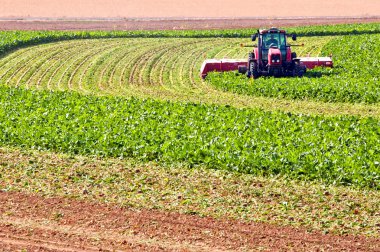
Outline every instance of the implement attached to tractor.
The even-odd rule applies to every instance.
[[[284,76],[299,77],[303,76],[307,69],[312,69],[318,66],[329,67],[333,67],[332,57],[297,57],[296,53],[291,51],[291,46],[287,42],[287,38],[291,37],[294,42],[297,38],[295,34],[288,34],[283,30],[275,28],[260,30],[252,36],[252,41],[258,40],[258,44],[254,46],[254,50],[248,54],[248,61],[244,59],[209,59],[204,61],[201,68],[201,77],[205,78],[209,72],[218,71],[216,72],[233,71],[238,70],[238,73],[245,74],[249,77],[257,78],[261,76],[273,76],[280,77]]]

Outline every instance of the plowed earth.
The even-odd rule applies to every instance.
[[[122,250],[207,251],[250,250],[254,249],[271,250],[323,250],[340,251],[344,250],[357,251],[375,251],[380,249],[380,239],[373,239],[361,237],[325,235],[318,233],[309,233],[305,230],[286,227],[279,227],[266,224],[252,223],[248,224],[230,220],[220,220],[180,214],[150,210],[135,210],[63,198],[46,198],[18,193],[0,192],[0,246],[3,251],[11,251],[23,249],[30,251],[95,251]]]

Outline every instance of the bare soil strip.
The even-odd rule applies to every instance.
[[[220,29],[229,29],[250,28],[267,27],[271,26],[284,27],[310,25],[342,24],[349,23],[361,23],[380,22],[380,16],[376,17],[349,17],[343,18],[339,17],[331,18],[322,17],[316,18],[289,18],[277,19],[273,18],[241,19],[238,18],[234,19],[185,19],[169,20],[165,19],[161,20],[157,19],[137,19],[115,20],[111,19],[107,20],[68,20],[16,20],[0,20],[0,30],[184,30],[195,29],[199,30]]]
[[[163,212],[152,210],[133,210],[111,205],[107,205],[63,198],[44,198],[39,196],[10,192],[0,192],[0,243],[3,251],[18,249],[45,251],[88,251],[133,249],[154,251],[158,250],[173,251],[219,251],[257,249],[284,250],[294,249],[299,250],[314,250],[319,249],[335,251],[349,250],[366,251],[375,251],[380,249],[380,239],[349,236],[324,235],[320,233],[309,233],[304,230],[256,223],[246,223],[230,220],[219,220],[175,213]]]

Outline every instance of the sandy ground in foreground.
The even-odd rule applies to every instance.
[[[244,223],[232,220],[219,220],[175,213],[163,212],[156,210],[142,210],[138,211],[120,207],[62,198],[47,198],[19,193],[10,193],[0,192],[0,251],[18,251],[22,249],[29,251],[112,251],[116,250],[159,251],[238,251],[267,250],[286,251],[290,250],[305,251],[379,251],[380,239],[351,236],[324,235],[318,232],[310,233],[306,230],[259,223]]]

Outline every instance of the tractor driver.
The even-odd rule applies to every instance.
[[[271,34],[270,37],[270,39],[266,41],[267,48],[268,47],[272,46],[270,45],[274,46],[278,46],[278,40],[274,38],[274,34]]]

